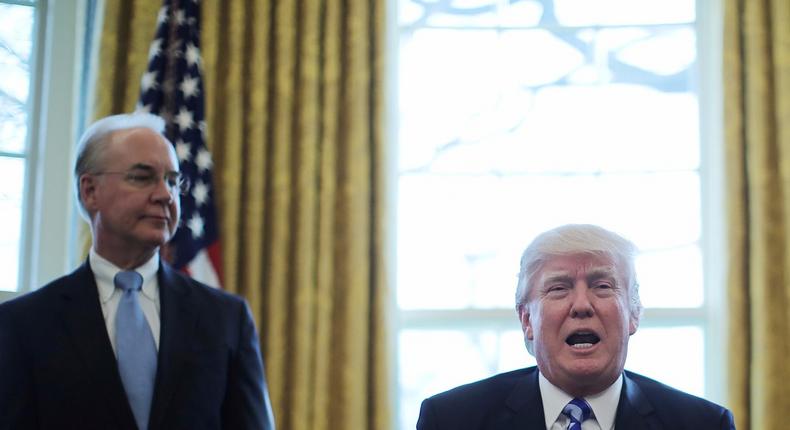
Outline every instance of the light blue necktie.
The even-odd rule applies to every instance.
[[[567,428],[569,430],[581,430],[581,423],[590,418],[591,412],[591,408],[584,399],[573,398],[563,409],[561,413],[570,418],[570,422]]]
[[[157,354],[155,342],[149,325],[142,311],[139,300],[139,296],[143,281],[142,275],[134,271],[121,271],[115,276],[114,281],[116,287],[122,289],[122,294],[116,314],[116,332],[115,336],[119,373],[139,430],[147,430],[154,386],[157,364]]]

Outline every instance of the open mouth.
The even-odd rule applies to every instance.
[[[592,332],[586,331],[580,331],[570,334],[566,339],[566,344],[574,348],[581,349],[591,348],[601,340],[598,335]]]

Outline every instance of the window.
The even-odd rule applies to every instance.
[[[399,143],[397,235],[398,363],[399,428],[414,428],[422,398],[458,385],[536,363],[525,349],[513,304],[520,254],[537,233],[565,223],[595,223],[624,235],[641,247],[637,265],[645,314],[638,332],[632,337],[626,367],[688,392],[720,401],[716,310],[720,277],[711,264],[720,248],[709,239],[715,227],[706,214],[715,210],[715,166],[709,153],[713,139],[708,130],[708,84],[700,79],[714,61],[698,48],[711,32],[693,0],[398,0],[398,125]]]
[[[25,179],[29,160],[28,141],[28,127],[30,115],[30,94],[34,55],[35,1],[0,1],[0,84],[0,213],[2,217],[0,224],[0,291],[16,291],[19,277],[23,203],[25,192]]]
[[[99,16],[96,0],[78,0],[67,2],[40,0],[0,0],[0,301],[33,289],[72,270],[76,265],[76,213],[72,188],[71,169],[75,140],[89,111],[86,101],[90,78],[88,63],[93,46],[94,16]]]

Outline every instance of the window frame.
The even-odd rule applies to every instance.
[[[697,28],[698,76],[702,77],[699,86],[701,167],[700,165],[701,192],[702,236],[700,242],[703,252],[703,263],[705,306],[705,390],[708,400],[727,406],[726,378],[727,358],[726,334],[727,330],[727,283],[726,272],[727,262],[726,221],[722,215],[725,211],[724,189],[725,185],[723,119],[723,26],[724,14],[721,0],[696,0]]]

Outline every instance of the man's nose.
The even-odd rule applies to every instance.
[[[594,312],[592,304],[589,297],[590,291],[586,282],[577,282],[571,292],[571,316],[577,318],[582,318],[591,317]]]
[[[169,186],[167,182],[164,178],[161,178],[156,182],[152,197],[155,201],[170,204],[176,197],[177,189],[172,188],[174,187]]]

